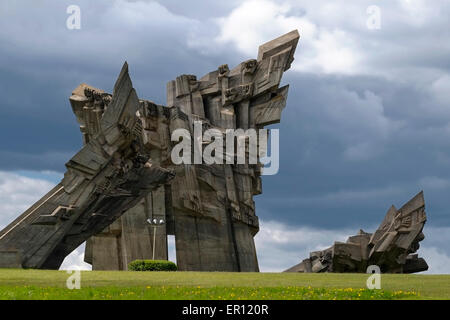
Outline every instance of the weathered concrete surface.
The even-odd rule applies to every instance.
[[[383,221],[374,234],[367,233],[362,230],[356,235],[348,238],[347,243],[335,242],[333,246],[323,251],[311,252],[309,258],[284,271],[286,272],[366,272],[368,266],[377,265],[383,273],[411,273],[425,271],[429,268],[427,263],[415,253],[420,247],[419,242],[424,239],[423,229],[426,219],[425,206],[423,192],[420,192],[401,208],[398,210],[393,206],[389,209]]]
[[[253,238],[260,228],[255,211],[253,196],[261,193],[261,164],[211,164],[173,165],[170,156],[174,143],[169,140],[175,129],[186,128],[192,137],[194,133],[194,121],[202,121],[202,133],[207,129],[215,128],[223,133],[227,129],[262,128],[267,125],[279,122],[287,98],[288,86],[279,88],[282,75],[290,67],[299,38],[299,33],[295,30],[263,45],[259,49],[258,58],[245,61],[230,70],[226,64],[198,79],[195,75],[181,75],[167,84],[167,108],[156,105],[149,101],[140,101],[144,105],[143,122],[144,142],[152,147],[151,162],[171,168],[176,172],[176,177],[162,189],[152,192],[151,199],[143,202],[123,215],[117,226],[117,230],[106,230],[88,242],[85,261],[92,264],[94,269],[126,269],[127,264],[137,258],[151,258],[153,228],[145,226],[145,217],[162,217],[168,223],[156,229],[158,234],[155,259],[167,259],[167,246],[166,235],[175,235],[178,270],[221,271],[259,271],[258,262]]]
[[[128,74],[128,65],[125,63],[114,87],[113,96],[90,90],[86,85],[80,85],[71,100],[75,113],[82,114],[81,128],[84,132],[85,146],[66,164],[67,170],[62,181],[41,199],[0,232],[0,267],[16,267],[57,269],[68,254],[93,235],[97,234],[110,225],[127,210],[136,206],[147,194],[173,177],[173,173],[157,166],[152,166],[147,163],[152,151],[144,147],[141,121],[137,116],[140,104]]]

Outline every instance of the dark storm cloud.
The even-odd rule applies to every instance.
[[[29,3],[3,2],[0,6],[0,58],[0,94],[2,98],[0,113],[0,141],[1,149],[0,168],[7,169],[64,170],[64,161],[81,146],[81,137],[68,100],[71,92],[78,84],[84,82],[110,92],[123,62],[128,60],[133,81],[140,97],[164,104],[166,82],[180,73],[204,73],[216,67],[214,55],[206,58],[186,45],[186,41],[197,25],[198,21],[176,15],[157,3],[144,4],[139,2],[129,5],[121,0],[112,5],[110,1],[98,1],[95,5],[86,1],[79,1],[82,17],[81,30],[70,30],[66,29],[67,9],[72,1],[43,1]]]
[[[285,80],[291,84],[287,107],[284,111],[280,128],[280,172],[274,177],[264,176],[264,197],[258,198],[259,213],[263,218],[316,226],[331,227],[358,226],[363,220],[368,225],[377,225],[391,204],[400,206],[423,188],[431,217],[431,223],[446,225],[450,224],[447,196],[450,192],[450,163],[449,116],[447,112],[435,117],[421,115],[425,104],[430,108],[439,104],[433,97],[419,89],[379,78],[361,77],[350,77],[317,76],[309,74],[289,74]]]
[[[406,7],[404,1],[379,1],[382,12],[382,29],[378,32],[365,28],[366,8],[372,1],[338,2],[319,1],[304,3],[294,1],[279,3],[261,0],[240,2],[118,1],[76,1],[82,11],[81,30],[66,29],[66,8],[74,1],[53,1],[1,2],[0,7],[0,170],[63,170],[63,165],[81,145],[81,137],[68,101],[71,91],[82,81],[110,92],[123,61],[128,60],[133,83],[140,97],[164,104],[166,82],[183,73],[202,75],[227,62],[231,67],[242,60],[254,57],[259,44],[294,28],[299,28],[302,35],[293,68],[285,74],[283,82],[290,84],[289,100],[280,125],[280,173],[263,177],[264,195],[257,197],[257,213],[262,219],[279,221],[291,224],[334,228],[378,225],[390,204],[400,206],[417,192],[424,188],[431,225],[449,225],[450,163],[449,54],[448,7],[443,4],[440,10],[429,8],[419,0]]]

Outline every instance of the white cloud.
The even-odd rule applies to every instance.
[[[437,12],[435,8],[425,1],[423,0],[400,0],[399,2],[401,8],[406,15],[404,21],[411,25],[419,27],[424,25],[431,18],[435,17]]]
[[[294,66],[294,70],[303,71],[321,71],[325,73],[356,74],[357,67],[361,59],[359,51],[355,48],[351,34],[343,30],[320,30],[311,40],[310,49],[315,55],[311,58],[305,55],[298,58],[298,63]]]
[[[239,50],[249,56],[255,56],[255,47],[293,29],[298,29],[301,36],[293,67],[297,71],[332,74],[352,74],[380,75],[403,81],[428,81],[442,74],[442,70],[437,70],[427,55],[431,48],[449,53],[450,49],[446,41],[439,40],[438,35],[446,25],[448,9],[433,3],[417,0],[380,1],[376,3],[381,13],[381,29],[371,30],[366,26],[370,15],[366,10],[375,3],[369,0],[339,2],[319,1],[300,2],[293,0],[276,1],[268,0],[248,0],[243,2],[229,14],[216,20],[220,28],[220,34],[215,39],[220,44],[233,44]],[[423,75],[417,79],[405,78],[405,74],[416,74],[418,71]]]
[[[31,205],[38,200],[54,187],[54,184],[44,179],[31,178],[13,173],[0,171],[0,228],[2,229],[15,219],[19,215],[25,211]]]
[[[228,16],[216,20],[221,29],[218,37],[216,37],[216,41],[220,43],[234,43],[238,49],[251,56],[256,56],[258,46],[270,39],[271,39],[297,28],[302,20],[301,18],[293,17],[287,17],[290,7],[286,4],[277,4],[271,1],[265,0],[252,0],[244,2],[232,11]],[[306,28],[311,34],[315,26],[305,21]]]
[[[92,270],[92,266],[91,265],[84,262],[85,243],[84,243],[76,249],[70,254],[67,256],[60,267],[60,270]]]
[[[422,256],[426,261],[429,266],[429,270],[424,273],[441,274],[446,274],[450,273],[450,255],[439,248],[435,247],[422,246],[419,251],[419,256]],[[450,231],[449,227],[446,232]],[[432,231],[434,230],[429,230]]]
[[[240,50],[249,56],[256,56],[256,50],[261,44],[297,28],[301,35],[300,44],[296,54],[297,60],[293,66],[293,70],[306,71],[316,70],[328,73],[338,72],[348,74],[353,73],[359,59],[358,54],[354,49],[352,36],[342,29],[324,29],[308,18],[291,14],[293,7],[288,2],[278,3],[267,0],[251,0],[244,2],[236,8],[227,16],[216,20],[220,27],[220,35],[214,39],[221,44],[232,43]]]
[[[355,230],[324,230],[306,227],[292,227],[278,222],[270,221],[260,221],[260,230],[255,238],[255,244],[257,251],[258,260],[261,272],[279,272],[299,263],[304,259],[308,257],[311,251],[321,250],[331,246],[336,241],[345,241],[348,236]]]

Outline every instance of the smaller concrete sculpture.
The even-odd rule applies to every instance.
[[[320,251],[311,252],[309,258],[284,271],[287,272],[342,272],[365,273],[369,265],[377,265],[383,273],[412,273],[424,271],[428,269],[427,263],[415,253],[419,248],[419,242],[424,239],[423,228],[426,221],[426,214],[424,208],[423,190],[400,209],[398,210],[393,206],[389,209],[383,221],[377,230],[372,234],[360,230],[357,235],[349,237],[346,243],[336,242],[330,248]]]

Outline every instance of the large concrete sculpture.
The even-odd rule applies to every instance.
[[[156,259],[167,259],[167,235],[175,235],[176,257],[179,270],[214,271],[259,271],[253,238],[259,229],[258,218],[255,214],[253,196],[261,193],[261,164],[200,164],[172,165],[170,157],[172,144],[170,138],[176,128],[186,128],[193,138],[195,121],[202,121],[202,135],[206,129],[215,128],[223,133],[227,129],[258,129],[270,124],[279,122],[287,98],[288,86],[279,88],[282,75],[291,65],[299,37],[296,30],[260,46],[257,59],[245,61],[231,70],[225,64],[199,79],[193,75],[182,75],[167,84],[167,108],[159,107],[147,100],[143,118],[145,141],[153,147],[151,160],[161,165],[171,167],[177,174],[171,182],[148,194],[143,201],[126,213],[108,229],[88,241],[86,248],[85,261],[92,264],[93,269],[126,269],[129,262],[135,259],[152,258],[154,249]],[[164,225],[154,228],[144,223],[147,218],[167,221]]]
[[[259,227],[254,205],[253,196],[261,193],[261,177],[262,167],[261,163],[229,164],[174,164],[170,153],[178,141],[171,141],[172,133],[183,127],[194,142],[193,154],[195,159],[195,148],[206,149],[207,143],[196,143],[195,130],[199,120],[201,133],[213,128],[225,135],[227,129],[260,129],[267,125],[279,122],[287,98],[288,86],[279,88],[282,75],[291,65],[299,37],[296,30],[259,47],[258,58],[246,61],[231,70],[225,65],[199,79],[192,75],[182,75],[167,84],[167,106],[160,106],[150,101],[138,99],[129,79],[127,65],[123,69],[111,95],[84,83],[75,89],[69,101],[79,123],[85,147],[66,164],[67,172],[62,182],[0,233],[0,267],[58,268],[66,255],[87,239],[85,260],[93,265],[93,269],[126,269],[129,262],[141,258],[167,259],[167,235],[175,235],[178,270],[230,271],[259,271],[253,238]],[[150,218],[166,221],[161,227],[153,228],[145,222]],[[222,158],[237,157],[224,151]]]
[[[398,210],[393,206],[389,209],[383,221],[374,234],[367,233],[362,230],[356,235],[349,237],[346,243],[337,242],[331,247],[321,251],[311,252],[309,258],[285,271],[286,272],[366,272],[368,266],[377,265],[382,273],[411,273],[425,271],[429,268],[427,263],[415,253],[419,248],[419,242],[424,239],[423,228],[426,221],[423,192],[420,192],[400,209]]]

